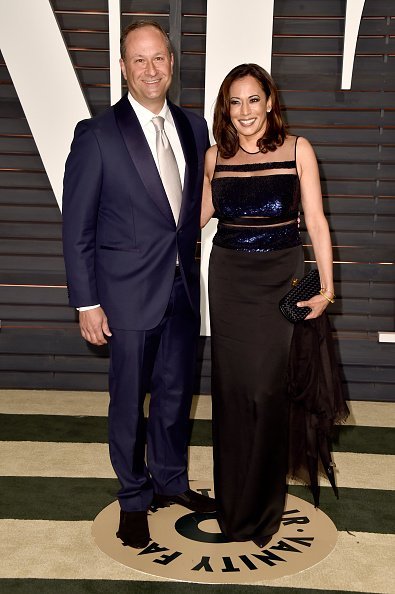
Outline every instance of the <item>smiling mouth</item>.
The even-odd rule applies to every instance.
[[[256,119],[257,118],[251,118],[249,119],[245,119],[241,120],[241,119],[238,120],[241,126],[246,127],[252,126],[255,123]]]
[[[146,80],[143,81],[144,83],[149,85],[156,84],[160,83],[161,79],[159,78],[160,79]]]

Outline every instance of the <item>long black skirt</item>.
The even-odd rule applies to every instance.
[[[291,287],[292,279],[303,277],[303,252],[301,246],[265,253],[249,253],[213,246],[209,269],[209,294],[211,329],[214,475],[215,493],[218,504],[218,519],[222,531],[230,540],[241,541],[273,534],[278,531],[285,503],[288,443],[288,403],[286,385],[286,372],[293,327],[280,313],[278,305],[280,299]]]

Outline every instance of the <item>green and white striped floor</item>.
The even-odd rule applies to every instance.
[[[339,531],[339,539],[334,551],[318,565],[297,574],[254,586],[236,585],[221,586],[173,582],[146,575],[116,563],[96,547],[91,536],[91,522],[100,510],[114,500],[118,486],[108,458],[106,416],[109,397],[104,393],[1,390],[0,397],[0,594],[65,594],[184,593],[192,594],[206,592],[210,587],[210,593],[245,594],[252,592],[303,594],[318,592],[372,592],[393,594],[395,590],[394,561],[394,518],[395,460],[394,451],[395,403],[351,402],[352,414],[347,424],[338,428],[334,457],[339,471],[337,479],[340,490],[340,501],[336,500],[329,487],[323,484],[320,507],[335,523]],[[190,477],[196,480],[212,479],[210,397],[195,397],[191,420]],[[292,484],[289,492],[311,501],[309,493],[301,486]]]

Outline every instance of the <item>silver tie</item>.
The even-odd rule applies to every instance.
[[[156,146],[159,165],[159,170],[162,182],[165,189],[176,224],[177,225],[181,207],[182,195],[182,189],[179,171],[175,156],[164,129],[164,118],[160,116],[155,116],[152,120],[156,130]]]

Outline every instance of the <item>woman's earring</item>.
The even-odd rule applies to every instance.
[[[271,108],[269,108],[268,110],[267,108],[267,113],[270,113],[271,112]]]

